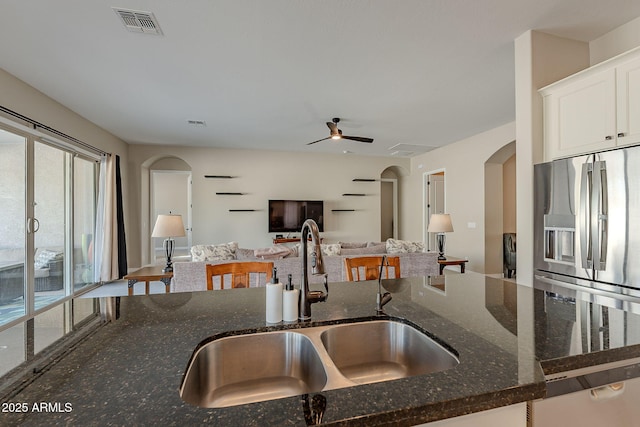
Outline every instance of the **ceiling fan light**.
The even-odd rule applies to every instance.
[[[331,138],[331,139],[336,140],[337,140],[341,139],[341,135],[339,134],[334,134],[336,135],[332,135]]]

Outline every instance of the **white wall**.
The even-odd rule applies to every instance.
[[[126,163],[127,151],[128,147],[126,143],[54,100],[0,68],[0,101],[1,105],[87,143],[106,152],[120,155],[122,164]]]
[[[516,201],[517,192],[516,189],[516,157],[514,153],[502,166],[503,200],[503,233],[516,232],[517,227],[516,214],[517,216]]]
[[[484,249],[485,259],[483,271],[487,274],[500,274],[503,270],[503,253],[502,249],[504,216],[504,197],[503,166],[499,163],[485,162],[484,187],[484,205],[485,209],[484,228]]]
[[[0,104],[5,107],[57,130],[87,143],[94,147],[107,152],[119,155],[121,159],[122,174],[123,182],[127,183],[127,173],[126,169],[128,145],[123,141],[59,103],[0,68]],[[131,244],[132,240],[129,230],[130,226],[129,217],[125,211],[125,227],[127,234],[127,245]],[[123,189],[124,200],[127,200],[127,185]],[[48,167],[57,167],[54,163]],[[46,167],[46,165],[39,165],[39,167]]]
[[[590,64],[593,65],[637,47],[640,46],[640,17],[639,17],[615,29],[595,40],[589,42],[590,56]]]
[[[469,258],[468,269],[484,273],[485,217],[484,183],[485,163],[497,150],[515,139],[515,123],[512,122],[494,129],[437,149],[411,159],[411,175],[403,183],[403,192],[406,196],[402,198],[400,221],[403,226],[400,234],[406,239],[422,241],[424,221],[423,192],[423,174],[432,170],[445,169],[445,200],[446,212],[451,215],[454,231],[446,236],[446,253],[457,258]],[[470,228],[468,223],[474,223],[476,228]]]
[[[365,183],[351,182],[355,178],[378,178],[387,167],[398,166],[409,172],[410,159],[345,155],[317,154],[252,150],[244,150],[167,146],[131,145],[129,152],[129,175],[133,177],[129,186],[131,193],[129,210],[135,219],[133,228],[141,244],[128,248],[130,264],[134,266],[147,264],[148,242],[151,225],[148,219],[148,166],[160,158],[177,157],[185,161],[191,168],[193,176],[192,196],[193,204],[193,244],[210,244],[237,241],[241,247],[253,248],[271,246],[274,233],[268,233],[267,207],[269,199],[325,200],[325,230],[322,234],[325,242],[350,241],[374,241],[380,239],[380,182]],[[232,175],[234,179],[206,179],[203,175]],[[215,192],[242,192],[242,196],[217,196]],[[342,197],[342,193],[366,193],[365,197]],[[229,209],[256,209],[256,212],[229,212]],[[332,209],[356,209],[356,212],[331,212]]]
[[[517,273],[519,283],[531,285],[533,276],[533,164],[543,161],[543,135],[542,102],[538,89],[589,66],[588,44],[529,30],[515,40],[516,100],[516,163],[517,201]]]

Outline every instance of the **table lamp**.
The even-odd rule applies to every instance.
[[[446,260],[446,257],[444,256],[445,246],[445,232],[454,232],[452,225],[451,219],[449,214],[432,214],[429,221],[428,232],[437,233],[437,242],[439,255],[437,260]]]
[[[173,270],[171,257],[173,253],[175,242],[172,237],[181,237],[185,236],[185,230],[181,215],[174,215],[171,214],[167,215],[158,215],[152,234],[152,237],[166,237],[162,244],[165,251],[167,263],[162,272],[172,272]]]

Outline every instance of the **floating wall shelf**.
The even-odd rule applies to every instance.
[[[356,210],[354,209],[332,209],[332,212],[353,212]]]
[[[376,182],[377,180],[378,179],[364,178],[355,178],[351,181],[356,182]]]
[[[258,211],[255,209],[229,209],[229,212],[253,212]]]
[[[243,195],[246,193],[236,192],[216,192],[216,195],[231,195],[236,196]]]
[[[346,196],[357,196],[359,197],[366,196],[366,194],[362,193],[345,193],[341,195]]]
[[[218,179],[230,179],[234,178],[233,176],[225,175],[204,175],[205,178]]]

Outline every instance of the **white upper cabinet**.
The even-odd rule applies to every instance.
[[[614,148],[618,146],[640,143],[640,50],[636,50],[592,67],[539,90],[544,100],[544,153],[545,161]]]
[[[627,145],[640,143],[640,58],[622,65],[617,68],[617,103],[618,107],[617,116],[617,140],[618,145]]]

